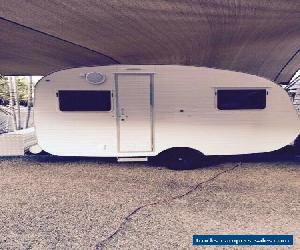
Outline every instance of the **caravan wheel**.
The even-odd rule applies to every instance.
[[[203,154],[196,150],[188,148],[173,148],[168,150],[161,153],[160,157],[160,161],[169,168],[171,169],[178,170],[183,170],[194,169],[200,167],[201,167],[201,161],[202,163],[205,156]]]

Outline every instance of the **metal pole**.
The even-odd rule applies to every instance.
[[[15,106],[14,106],[16,110],[16,118],[17,130],[21,129],[21,124],[20,113],[20,109],[19,98],[17,85],[16,76],[13,76],[13,88],[14,92]]]
[[[27,101],[27,116],[25,121],[25,125],[24,128],[28,128],[29,127],[29,123],[31,111],[32,103],[32,88],[33,84],[32,80],[32,76],[29,76],[28,87],[27,92],[28,96]]]
[[[8,78],[9,94],[9,104],[12,116],[13,130],[13,131],[17,130],[17,122],[16,117],[14,104],[15,104],[14,96],[14,92],[13,92],[14,90],[12,81],[12,77],[10,75]]]

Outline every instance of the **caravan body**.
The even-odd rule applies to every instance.
[[[179,147],[196,149],[206,155],[224,155],[243,154],[272,151],[280,148],[290,143],[298,136],[300,127],[298,116],[287,94],[281,87],[270,81],[260,77],[243,73],[214,69],[198,67],[167,65],[140,65],[136,66],[126,65],[114,65],[108,66],[88,67],[69,69],[53,73],[41,79],[36,86],[35,96],[34,120],[38,143],[42,149],[54,155],[67,156],[131,157],[144,156],[154,156],[167,149]]]

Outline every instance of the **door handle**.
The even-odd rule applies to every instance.
[[[125,121],[126,115],[122,114],[120,115],[120,119],[123,123]]]
[[[126,113],[125,112],[124,108],[121,108],[120,111],[120,115],[119,116],[121,121],[125,121],[128,116],[124,114]]]
[[[124,114],[124,108],[121,108],[121,116],[125,115]]]

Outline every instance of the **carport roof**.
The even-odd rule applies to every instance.
[[[204,66],[239,71],[259,75],[278,82],[287,82],[300,66],[300,1],[288,0],[211,0],[156,0],[152,1],[132,0],[85,0],[71,0],[65,1],[59,0],[45,1],[33,0],[29,1],[3,0],[0,4],[0,73],[4,74],[27,75],[25,74],[44,75],[57,70],[70,67],[113,64],[117,63],[126,64],[174,64]]]

